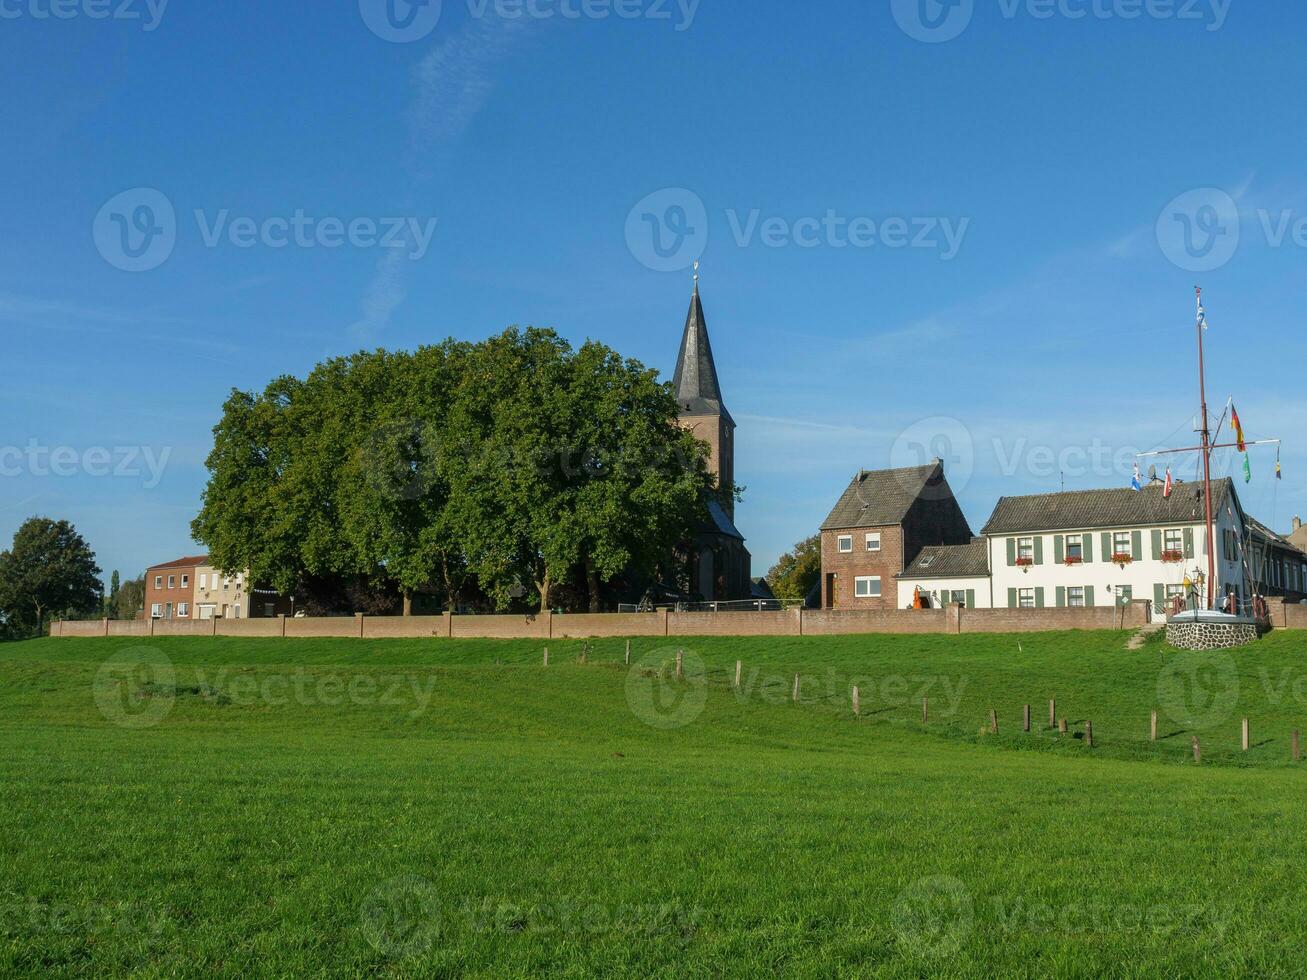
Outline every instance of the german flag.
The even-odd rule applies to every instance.
[[[1232,423],[1235,432],[1237,443],[1238,452],[1246,452],[1246,443],[1243,428],[1236,409],[1231,403]]]

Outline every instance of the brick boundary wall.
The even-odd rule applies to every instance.
[[[608,614],[473,616],[354,617],[222,619],[191,621],[57,621],[51,624],[51,637],[152,636],[197,636],[385,638],[482,638],[519,639],[714,636],[811,636],[864,634],[951,634],[1136,629],[1150,623],[1151,601],[1137,600],[1124,607],[1017,609],[966,609],[956,605],[932,610],[819,610],[793,609],[776,612],[712,612]],[[1307,629],[1307,607],[1276,605],[1271,608],[1272,625]]]

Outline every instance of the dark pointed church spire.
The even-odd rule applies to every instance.
[[[682,416],[722,416],[731,426],[735,425],[723,403],[698,286],[698,263],[695,262],[694,289],[685,326],[673,383]]]

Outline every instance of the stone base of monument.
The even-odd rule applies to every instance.
[[[1169,617],[1166,630],[1168,643],[1174,647],[1187,650],[1203,650],[1226,649],[1242,646],[1257,641],[1262,631],[1262,626],[1257,620],[1211,611],[1186,611]]]

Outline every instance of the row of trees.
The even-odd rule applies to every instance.
[[[733,493],[735,488],[717,488],[707,468],[707,448],[679,425],[675,396],[653,371],[593,341],[575,349],[551,330],[514,328],[480,343],[447,341],[412,352],[365,352],[320,363],[305,379],[278,377],[260,394],[235,390],[226,402],[207,464],[211,475],[192,534],[209,548],[212,562],[224,569],[249,569],[254,582],[297,595],[309,611],[372,609],[421,592],[434,592],[442,603],[478,602],[495,609],[560,605],[601,609],[607,585],[663,575],[671,552],[706,518],[705,503],[710,494]]]

